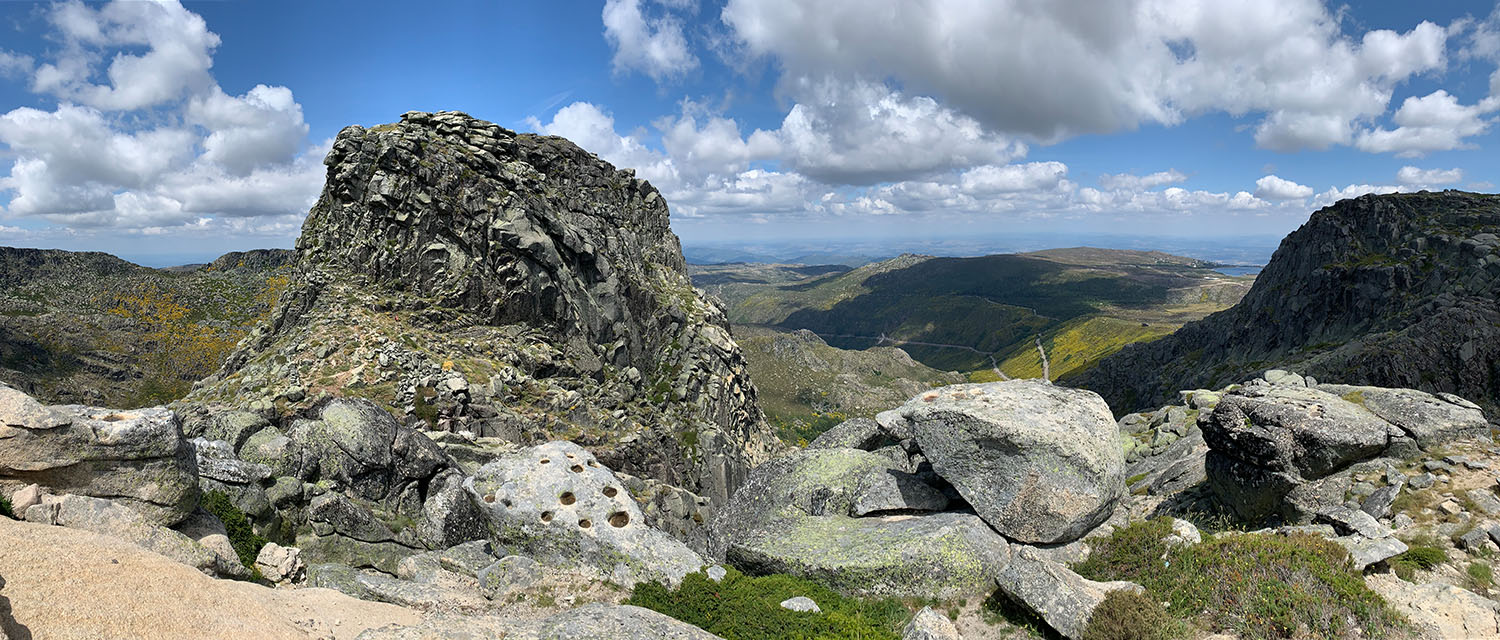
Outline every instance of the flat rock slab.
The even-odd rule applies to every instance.
[[[927,515],[903,515],[865,518],[831,517],[787,518],[736,539],[726,552],[728,563],[754,574],[788,573],[819,581],[843,593],[862,595],[887,595],[932,598],[950,598],[984,594],[993,590],[994,580],[1009,559],[1007,542],[973,514],[940,513]]]
[[[1104,583],[1087,580],[1063,565],[1049,560],[1041,553],[1031,547],[1017,546],[1009,563],[997,578],[997,584],[1004,595],[1039,616],[1052,628],[1067,638],[1079,638],[1096,608],[1112,590],[1123,589],[1142,591],[1142,587],[1128,582],[1114,582]]]
[[[1365,578],[1367,586],[1381,596],[1397,611],[1403,614],[1413,623],[1422,638],[1433,640],[1444,640],[1460,638],[1500,638],[1500,604],[1458,587],[1440,583],[1417,585],[1402,580],[1391,574],[1373,574]]]
[[[1353,401],[1385,420],[1399,427],[1415,440],[1421,448],[1428,449],[1455,440],[1469,438],[1486,438],[1489,433],[1488,423],[1478,407],[1456,396],[1443,397],[1412,389],[1396,389],[1376,387],[1323,384],[1317,388]]]
[[[362,633],[357,640],[490,640],[503,637],[507,640],[596,640],[608,638],[614,640],[723,640],[717,636],[694,626],[647,609],[625,605],[590,604],[537,620],[516,620],[511,617],[435,615],[416,625],[392,625]]]
[[[953,485],[981,518],[1010,540],[1033,543],[1062,543],[1076,540],[1107,519],[1124,492],[1124,456],[1118,441],[1118,428],[1107,404],[1094,392],[1055,386],[1042,381],[1022,380],[992,383],[951,385],[920,394],[900,408],[920,449],[940,476]]]

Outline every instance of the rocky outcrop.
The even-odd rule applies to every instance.
[[[108,498],[132,507],[154,524],[171,526],[182,521],[196,508],[199,495],[197,470],[193,448],[185,441],[174,412],[161,407],[128,411],[74,405],[46,406],[7,385],[0,384],[0,483],[37,484],[57,494],[72,494]]]
[[[1141,586],[1128,582],[1094,582],[1081,577],[1066,567],[1049,559],[1034,548],[1019,547],[997,580],[999,590],[1012,600],[1043,619],[1052,628],[1067,638],[1080,638],[1094,610],[1111,591],[1122,589],[1143,592]]]
[[[859,505],[872,501],[872,489],[892,501],[905,499],[889,491],[899,485],[882,479],[900,477],[913,484],[927,487],[912,495],[923,496],[942,492],[893,465],[889,458],[853,448],[806,449],[762,465],[752,473],[751,482],[715,515],[711,553],[750,573],[789,573],[810,577],[846,592],[864,594],[891,594],[919,597],[951,597],[986,593],[1008,556],[1008,543],[975,515],[961,513],[931,513],[931,507],[860,513]]]
[[[1207,479],[1220,500],[1242,518],[1254,522],[1274,515],[1287,522],[1304,522],[1325,507],[1342,505],[1350,483],[1347,470],[1356,463],[1380,457],[1404,458],[1454,440],[1486,434],[1489,427],[1477,406],[1451,395],[1451,400],[1417,391],[1334,385],[1308,386],[1305,378],[1276,371],[1224,394],[1201,424],[1204,438],[1210,449],[1206,461]]]
[[[462,484],[469,497],[483,514],[491,544],[552,566],[586,574],[627,587],[650,580],[676,585],[685,575],[702,567],[705,561],[683,543],[647,525],[641,510],[617,477],[580,446],[569,442],[553,442],[524,450],[489,463]]]
[[[395,625],[363,632],[356,640],[465,640],[496,637],[499,633],[509,640],[589,640],[600,638],[627,640],[719,640],[718,636],[650,610],[627,605],[621,606],[589,604],[538,620],[522,621],[501,617],[433,616],[416,625]]]
[[[1483,406],[1492,417],[1500,403],[1495,373],[1500,363],[1500,212],[1500,196],[1446,191],[1364,196],[1343,201],[1313,213],[1307,223],[1284,239],[1248,294],[1235,307],[1190,324],[1161,340],[1130,345],[1069,383],[1100,392],[1114,409],[1126,411],[1164,403],[1183,387],[1220,388],[1274,366],[1344,383],[1457,394]]]
[[[1010,540],[1028,543],[1064,543],[1074,541],[1109,517],[1124,490],[1124,460],[1115,423],[1107,405],[1094,393],[1054,386],[1042,381],[1027,380],[974,385],[956,385],[925,392],[899,409],[922,453],[930,461],[935,472],[953,485],[980,517]]]
[[[742,356],[718,306],[701,298],[689,284],[678,242],[669,227],[667,205],[655,188],[560,138],[518,134],[459,113],[410,113],[396,124],[342,130],[326,160],[328,176],[323,193],[303,226],[295,278],[278,309],[189,401],[288,416],[311,405],[319,394],[366,396],[406,416],[406,423],[533,444],[566,437],[577,439],[614,469],[671,483],[721,503],[777,446],[757,406]]]
[[[1463,589],[1444,583],[1412,584],[1389,574],[1378,574],[1366,577],[1366,584],[1409,620],[1420,638],[1434,640],[1457,638],[1475,638],[1500,637],[1500,603]]]

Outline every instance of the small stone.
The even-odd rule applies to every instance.
[[[1172,522],[1172,533],[1163,539],[1169,547],[1198,545],[1202,540],[1201,535],[1197,527],[1190,522],[1174,518]]]
[[[716,565],[707,569],[706,574],[709,579],[716,583],[720,582],[726,577],[727,573],[726,568]]]
[[[1429,472],[1443,470],[1448,470],[1452,469],[1452,465],[1443,461],[1433,460],[1428,460],[1423,462],[1423,468]]]
[[[1489,532],[1480,528],[1476,528],[1458,537],[1457,543],[1459,547],[1467,550],[1474,551],[1483,548],[1484,544],[1489,542]]]
[[[255,566],[266,579],[274,583],[294,582],[304,577],[306,567],[301,557],[301,550],[295,547],[284,547],[272,542],[266,544],[261,550],[255,562]]]
[[[927,606],[922,609],[908,624],[903,631],[902,640],[961,640],[959,633],[951,620]]]
[[[1410,476],[1408,484],[1415,489],[1424,489],[1432,487],[1435,481],[1435,476],[1430,473],[1424,473],[1414,476]]]
[[[781,607],[792,611],[805,612],[821,613],[821,610],[815,602],[809,598],[804,596],[798,596],[788,599],[780,603]]]
[[[478,577],[480,593],[487,599],[494,600],[510,593],[530,586],[540,579],[540,565],[531,558],[513,555],[503,558],[480,571]]]
[[[1401,530],[1414,524],[1414,520],[1408,515],[1404,513],[1400,513],[1392,518],[1391,525],[1394,529]]]
[[[1477,509],[1486,515],[1493,516],[1500,515],[1500,499],[1491,491],[1487,489],[1473,489],[1466,492],[1465,494],[1474,504]]]
[[[1450,500],[1446,500],[1437,507],[1441,512],[1455,516],[1463,512],[1463,508],[1456,501]]]
[[[13,492],[10,499],[13,513],[22,515],[23,517],[27,509],[32,506],[41,503],[42,492],[38,484],[31,484]]]

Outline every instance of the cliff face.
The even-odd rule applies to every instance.
[[[678,240],[669,228],[667,204],[653,187],[561,138],[521,135],[459,113],[407,113],[399,124],[344,129],[327,158],[328,180],[298,239],[297,277],[269,321],[239,347],[221,372],[188,399],[193,402],[245,406],[286,418],[326,395],[357,395],[375,399],[419,426],[529,442],[565,437],[587,446],[612,468],[656,478],[722,499],[776,446],[757,405],[742,357],[719,307],[699,297],[688,281]]]
[[[1273,367],[1292,369],[1329,381],[1454,393],[1481,404],[1493,418],[1500,403],[1500,302],[1500,196],[1447,191],[1359,197],[1319,210],[1302,227],[1285,238],[1249,293],[1234,307],[1185,326],[1173,335],[1151,343],[1132,345],[1068,383],[1098,391],[1118,411],[1165,403],[1181,388],[1217,388]]]

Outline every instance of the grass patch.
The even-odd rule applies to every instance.
[[[1142,473],[1129,477],[1126,481],[1126,486],[1132,485],[1142,480],[1147,477],[1150,473]]]
[[[1155,601],[1144,595],[1125,590],[1117,590],[1109,593],[1095,609],[1087,626],[1081,634],[1080,640],[1174,640],[1186,637],[1189,631],[1188,626],[1182,621],[1173,618]]]
[[[1493,569],[1489,564],[1482,562],[1473,562],[1468,565],[1466,571],[1468,586],[1471,590],[1485,595],[1493,584]]]
[[[729,567],[722,582],[716,583],[700,572],[688,574],[677,589],[672,590],[655,581],[636,585],[626,604],[644,607],[694,625],[729,640],[795,639],[822,640],[850,639],[871,640],[897,640],[900,627],[912,616],[906,606],[898,599],[864,600],[845,597],[817,583],[787,575],[750,577]],[[819,605],[822,613],[794,612],[781,608],[780,602],[795,596],[808,596]]]
[[[1405,552],[1388,560],[1388,564],[1401,579],[1410,581],[1416,570],[1429,570],[1447,561],[1447,555],[1443,549],[1433,546],[1412,546]]]
[[[243,512],[235,506],[225,493],[218,491],[211,491],[203,495],[201,506],[207,511],[221,520],[225,526],[227,535],[243,566],[253,568],[262,547],[269,543],[267,539],[255,533],[250,522]]]
[[[1128,580],[1144,586],[1151,600],[1168,603],[1167,611],[1178,618],[1195,619],[1215,630],[1231,631],[1247,639],[1345,636],[1356,628],[1366,637],[1383,637],[1403,622],[1378,595],[1366,588],[1361,574],[1351,568],[1345,549],[1314,535],[1246,534],[1212,537],[1197,545],[1168,549],[1163,540],[1171,531],[1170,520],[1161,518],[1118,529],[1110,538],[1097,542],[1091,556],[1073,569],[1093,581]]]

